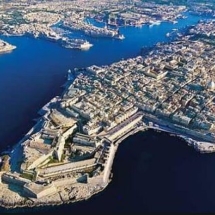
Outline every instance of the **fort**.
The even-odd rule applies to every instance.
[[[169,133],[184,139],[190,145],[201,152],[215,152],[215,137],[214,128],[215,118],[213,117],[215,89],[213,72],[207,74],[214,69],[212,62],[207,60],[206,56],[214,54],[213,46],[200,41],[182,39],[167,45],[157,46],[149,55],[144,57],[138,56],[132,59],[125,60],[100,68],[96,66],[70,71],[76,79],[68,79],[65,89],[61,96],[56,96],[39,111],[41,115],[36,124],[14,148],[11,152],[7,169],[2,164],[1,179],[1,205],[5,207],[15,207],[57,204],[85,199],[102,190],[107,186],[111,179],[110,175],[115,154],[119,144],[127,137],[137,132],[152,129]],[[11,185],[15,188],[10,189]]]

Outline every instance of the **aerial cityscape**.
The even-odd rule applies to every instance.
[[[97,45],[96,41],[109,41],[122,43],[128,39],[124,29],[135,28],[140,29],[146,26],[149,30],[160,26],[166,23],[176,26],[181,20],[185,22],[189,15],[204,17],[194,24],[186,24],[184,28],[179,29],[175,27],[165,33],[165,41],[158,42],[148,48],[139,47],[139,51],[135,56],[125,58],[108,64],[96,65],[95,63],[85,66],[70,68],[65,72],[66,78],[61,94],[57,95],[41,107],[33,126],[22,138],[17,141],[9,151],[3,152],[1,157],[0,186],[0,205],[4,208],[15,208],[54,205],[58,205],[86,200],[108,188],[109,183],[115,178],[112,169],[117,151],[119,146],[123,147],[123,141],[139,132],[145,132],[152,129],[158,132],[164,132],[181,139],[201,154],[215,152],[215,57],[214,40],[215,36],[214,3],[203,4],[197,0],[189,4],[172,2],[168,4],[161,1],[121,0],[110,0],[38,1],[7,1],[0,2],[0,57],[11,55],[24,45],[18,46],[12,42],[8,42],[8,38],[26,37],[35,40],[41,40],[59,46],[64,51],[78,51],[74,53],[87,53]],[[102,53],[98,53],[102,59]]]

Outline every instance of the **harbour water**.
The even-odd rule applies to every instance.
[[[183,211],[215,211],[215,207],[213,195],[215,195],[215,186],[213,182],[215,180],[214,167],[215,155],[200,155],[180,140],[165,134],[160,134],[153,132],[148,132],[143,134],[140,133],[122,142],[116,157],[113,168],[114,176],[112,182],[105,191],[87,201],[69,205],[65,205],[52,208],[46,207],[41,209],[45,211],[84,211],[106,212],[109,210],[115,212],[153,212],[162,211],[166,212]],[[151,27],[146,25],[141,28],[129,27],[121,28],[121,33],[125,34],[125,39],[121,40],[94,38],[86,38],[95,45],[88,51],[71,50],[62,48],[58,44],[40,39],[36,39],[25,37],[0,37],[6,41],[17,46],[16,50],[9,54],[0,55],[0,119],[0,151],[4,150],[13,145],[34,125],[33,119],[38,118],[37,111],[52,98],[62,92],[61,86],[64,84],[67,70],[77,67],[85,67],[93,64],[102,65],[139,55],[141,46],[149,47],[154,45],[158,42],[169,42],[166,34],[175,28],[182,29],[198,22],[203,17],[188,15],[187,19],[178,20],[177,24],[165,23]]]

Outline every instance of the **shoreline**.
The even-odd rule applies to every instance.
[[[183,123],[174,124],[172,119],[166,121],[155,114],[155,110],[148,108],[145,103],[137,104],[122,103],[120,108],[116,111],[126,114],[116,115],[112,122],[94,124],[90,121],[94,116],[91,112],[87,114],[87,109],[81,109],[80,100],[92,107],[93,100],[97,109],[101,100],[96,101],[96,97],[88,99],[87,91],[90,94],[93,87],[98,88],[111,82],[109,81],[102,83],[99,74],[105,75],[106,71],[103,67],[91,66],[84,71],[80,70],[79,78],[76,77],[73,82],[66,82],[65,90],[60,98],[58,95],[45,105],[39,112],[41,116],[37,122],[17,144],[15,144],[11,152],[10,165],[12,170],[2,171],[1,178],[4,183],[0,184],[2,191],[0,206],[7,208],[14,208],[39,206],[58,205],[86,200],[105,189],[109,184],[112,173],[112,168],[116,152],[120,143],[127,138],[136,133],[151,129],[161,132],[165,132],[183,139],[196,150],[203,153],[210,153],[215,151],[215,146],[212,142],[213,136],[206,136],[206,131],[196,130],[182,124]],[[132,64],[137,63],[140,73],[148,75],[141,64],[142,57],[138,57],[133,59],[129,59],[125,62]],[[121,102],[117,92],[112,92],[114,100],[107,99],[107,103],[116,103]],[[114,81],[112,78],[111,87],[115,88],[116,84],[122,77],[118,76]],[[166,117],[167,113],[160,111],[159,114]],[[18,150],[23,150],[22,159]],[[86,79],[85,85],[81,85],[81,81]],[[182,88],[190,82],[183,82]],[[166,73],[160,74],[161,78],[165,77]],[[156,73],[152,72],[153,78],[156,78]],[[152,80],[157,80],[150,78],[146,85]],[[128,70],[128,76],[132,74]],[[76,83],[80,84],[80,87],[77,87]],[[18,163],[21,162],[20,169]],[[115,64],[114,67],[120,66]],[[102,112],[103,115],[107,114]]]
[[[54,206],[52,207],[57,206],[59,206],[65,204],[77,203],[81,201],[86,201],[91,198],[91,197],[96,195],[103,191],[103,190],[107,188],[105,186],[104,188],[99,190],[84,198],[82,198],[74,200],[69,200],[65,202],[64,201],[58,202],[52,202],[51,204],[51,202],[47,204],[48,203],[42,204],[44,203],[33,204],[29,203],[17,205],[13,206],[15,205],[5,204],[1,202],[3,201],[0,201],[0,207],[7,209],[23,209],[21,208],[25,209],[30,208],[37,207]]]
[[[161,132],[168,133],[168,135],[183,139],[188,146],[192,146],[195,150],[201,153],[210,153],[215,152],[215,147],[214,145],[213,150],[211,150],[209,145],[207,149],[199,147],[202,143],[198,141],[193,141],[189,142],[183,135],[172,132],[154,127],[155,128],[149,127],[140,126],[138,127],[133,129],[123,136],[114,142],[115,147],[114,149],[114,153],[112,161],[111,167],[109,170],[108,181],[105,186],[101,187],[100,188],[100,189],[94,191],[84,197],[79,198],[71,199],[65,201],[61,199],[60,201],[40,202],[36,202],[31,199],[26,199],[25,202],[20,202],[17,204],[16,202],[16,205],[5,202],[4,202],[3,198],[0,202],[0,207],[2,207],[6,209],[12,209],[21,208],[25,209],[35,207],[53,206],[57,206],[65,204],[69,204],[78,202],[90,199],[91,197],[96,195],[103,191],[103,190],[107,188],[113,177],[112,168],[115,156],[115,154],[117,151],[120,144],[125,140],[131,136],[135,135],[135,134],[140,132],[142,133],[148,130],[152,130],[155,132]],[[20,147],[17,145],[21,143],[19,143],[13,147],[13,151],[16,147]],[[209,144],[212,145],[214,144]]]
[[[112,173],[112,167],[116,152],[120,143],[129,137],[133,135],[138,132],[144,132],[145,130],[152,129],[161,132],[165,132],[185,140],[187,144],[192,146],[198,151],[204,153],[210,153],[215,151],[215,145],[209,142],[201,142],[190,138],[174,129],[174,124],[171,129],[170,124],[165,128],[161,121],[154,121],[155,125],[147,125],[141,120],[138,125],[131,126],[126,133],[121,134],[115,139],[111,142],[110,147],[112,147],[109,151],[109,156],[103,171],[99,177],[99,182],[95,183],[100,186],[99,190],[98,188],[92,192],[88,193],[87,191],[79,197],[71,200],[66,197],[66,200],[62,200],[60,193],[62,189],[65,189],[64,185],[62,186],[56,186],[57,190],[54,195],[59,194],[60,196],[56,199],[51,199],[55,196],[49,195],[50,201],[45,196],[44,200],[21,197],[21,196],[16,200],[11,201],[11,197],[9,202],[14,202],[9,204],[3,197],[0,205],[5,208],[17,208],[48,206],[67,204],[80,201],[89,199],[89,198],[105,189],[108,185],[110,181],[110,176]],[[38,132],[43,125],[43,119],[50,111],[50,104],[57,102],[59,97],[57,96],[42,108],[45,112],[43,113],[41,112],[42,117],[37,122],[27,133],[12,149],[11,158],[15,159],[13,162],[16,163],[16,157],[13,153],[17,153],[24,145],[23,144],[33,135]],[[72,188],[76,188],[77,193],[83,188],[88,190],[94,185],[90,183],[86,185],[81,184],[76,182],[70,182],[66,187]],[[3,185],[1,189],[9,189],[1,183],[0,186]],[[137,111],[136,116],[140,115],[141,113]],[[151,122],[152,118],[149,118],[149,122]],[[159,126],[158,122],[161,122]],[[58,183],[62,183],[59,180]],[[74,194],[73,198],[76,196]],[[146,118],[146,115],[143,116]],[[4,172],[1,173],[4,175]]]
[[[13,51],[13,50],[17,48],[17,47],[8,43],[3,40],[0,39],[0,54],[9,53]]]

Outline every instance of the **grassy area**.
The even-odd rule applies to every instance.
[[[60,162],[56,159],[52,157],[51,157],[48,163],[47,164],[57,163]]]
[[[31,174],[25,173],[23,173],[19,176],[26,179],[33,180],[34,176]]]
[[[65,160],[66,156],[64,153],[61,158],[61,162],[63,162]]]

